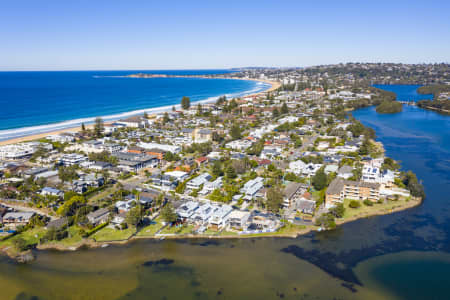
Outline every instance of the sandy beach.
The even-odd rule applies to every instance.
[[[46,137],[50,135],[55,135],[63,133],[71,132],[73,133],[81,131],[81,125],[76,127],[67,128],[54,131],[45,132],[16,138],[0,141],[0,146],[12,144],[29,141],[41,139]],[[232,77],[228,79],[249,80],[262,82],[272,85],[269,89],[260,92],[247,95],[244,97],[249,97],[276,90],[281,86],[281,83],[277,82],[259,79],[246,79]],[[88,129],[92,128],[93,125],[86,125],[87,130]],[[206,101],[197,101],[204,104]],[[177,104],[176,107],[180,107]],[[171,108],[166,109],[170,110]],[[191,104],[195,104],[195,102]],[[109,123],[104,123],[107,124]]]

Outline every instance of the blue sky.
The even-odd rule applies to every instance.
[[[112,1],[44,1],[0,0],[0,70],[169,69],[210,68],[222,68],[248,66],[303,66],[354,61],[365,62],[400,62],[409,63],[432,62],[450,62],[450,1],[291,1],[250,1],[240,0],[214,1]]]

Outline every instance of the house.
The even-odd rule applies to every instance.
[[[303,198],[300,199],[296,201],[296,208],[299,212],[310,215],[314,215],[316,206],[316,202],[312,200]]]
[[[294,204],[297,197],[298,198],[305,190],[304,185],[301,183],[294,182],[290,182],[285,188],[283,192],[284,196],[283,201],[283,207],[287,208]]]
[[[94,169],[92,170],[100,171],[108,169],[112,167],[112,164],[108,162],[96,161],[98,162],[95,162],[89,166],[89,169]]]
[[[189,201],[179,206],[176,210],[176,212],[181,219],[185,220],[191,217],[199,207],[199,203],[194,201]]]
[[[112,155],[119,159],[118,167],[123,170],[130,172],[136,172],[144,168],[150,167],[155,168],[158,164],[158,159],[154,156],[144,154],[140,154],[125,152],[121,152],[119,153],[115,153]]]
[[[233,209],[230,205],[220,205],[222,206],[217,206],[213,213],[209,219],[209,228],[213,230],[220,230],[226,226],[228,222],[229,216]]]
[[[122,201],[118,201],[115,203],[115,207],[118,211],[120,213],[125,213],[129,211],[135,204],[136,203],[135,200],[131,199],[132,200]]]
[[[327,175],[331,173],[337,173],[337,172],[339,168],[339,166],[338,165],[330,164],[332,165],[327,165],[324,170],[325,174],[327,174]]]
[[[54,196],[61,197],[65,194],[63,192],[55,188],[49,187],[44,187],[41,192],[40,194],[44,196],[51,195],[49,196]]]
[[[340,168],[339,169],[337,173],[337,177],[344,178],[342,179],[347,179],[353,176],[353,167],[346,165],[345,165]]]
[[[249,200],[255,196],[259,190],[263,188],[264,186],[264,178],[260,177],[257,177],[257,178],[250,180],[246,183],[244,185],[241,189],[240,192],[244,194],[245,194],[245,198]]]
[[[147,143],[141,142],[137,145],[145,149],[155,149],[162,150],[167,152],[171,152],[175,154],[178,154],[182,150],[180,146],[173,145],[169,145],[156,143]]]
[[[19,226],[24,226],[28,224],[30,220],[35,214],[34,212],[8,212],[3,216],[2,221],[5,227],[12,228],[10,229],[15,229]]]
[[[189,176],[187,172],[181,171],[168,171],[170,172],[165,172],[164,175],[169,176],[172,178],[177,180],[178,182],[182,182],[186,180]]]
[[[245,150],[251,147],[253,143],[251,140],[246,139],[244,140],[236,140],[229,142],[226,144],[225,145],[226,148],[230,148],[234,150],[241,151]]]
[[[327,189],[326,193],[325,202],[326,207],[331,207],[335,205],[344,201],[344,199],[361,200],[369,200],[374,202],[379,200],[380,194],[380,184],[360,181],[355,181],[345,180],[341,178],[337,178],[332,181]]]
[[[193,132],[194,141],[197,143],[204,143],[212,141],[212,135],[213,131],[209,129],[196,128]]]
[[[212,177],[210,174],[206,173],[202,173],[202,174],[194,178],[188,182],[187,181],[186,187],[189,189],[193,190],[197,190],[198,189],[212,178]]]
[[[87,160],[88,159],[86,156],[79,154],[75,153],[72,153],[68,154],[64,154],[60,159],[60,163],[63,165],[68,166],[77,165]]]
[[[289,171],[297,175],[299,175],[303,173],[303,169],[304,169],[306,165],[307,164],[300,160],[298,160],[289,163]]]
[[[90,223],[96,226],[103,223],[107,222],[110,214],[110,212],[108,208],[102,208],[90,213],[86,216]]]
[[[203,188],[199,193],[203,195],[205,195],[212,192],[216,189],[218,189],[222,187],[223,177],[218,177],[217,179],[211,182],[211,181],[206,182],[203,187]]]
[[[208,161],[208,157],[200,157],[198,158],[197,158],[194,160],[197,165],[200,166],[203,164],[207,163]]]
[[[123,223],[125,223],[127,213],[125,211],[114,216],[112,220],[111,219],[111,224],[118,226],[119,226]]]
[[[47,230],[52,229],[59,230],[67,226],[68,226],[68,219],[67,217],[63,217],[56,220],[50,221],[45,227]]]
[[[248,221],[249,225],[247,228],[247,231],[258,231],[271,232],[275,231],[278,227],[279,226],[279,222],[277,218],[273,214],[256,212],[254,212],[256,211],[252,212]]]
[[[205,203],[198,207],[192,216],[188,219],[192,222],[196,224],[202,225],[206,223],[212,215],[214,211],[217,208],[213,205],[208,203]]]
[[[246,228],[246,225],[250,217],[250,212],[246,211],[234,210],[228,215],[228,225],[230,228],[235,229],[242,230]]]

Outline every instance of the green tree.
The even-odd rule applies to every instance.
[[[136,205],[135,207],[131,208],[127,215],[126,216],[126,223],[130,225],[135,226],[137,229],[138,226],[141,222],[143,218],[143,208],[140,206],[142,205]]]
[[[349,204],[349,207],[352,208],[358,208],[362,205],[361,204],[359,201],[355,200],[351,200]]]
[[[324,167],[323,167],[319,169],[313,177],[312,180],[312,184],[316,190],[320,190],[324,189],[327,185],[327,177],[324,171]]]
[[[17,238],[13,240],[13,243],[14,247],[20,251],[24,251],[28,249],[28,247],[27,243],[25,239],[21,237],[17,237]]]
[[[86,131],[85,125],[83,122],[81,125],[81,129],[82,133],[85,133]]]
[[[58,208],[57,213],[62,216],[74,216],[78,210],[86,204],[86,201],[84,197],[80,196],[76,195],[78,196],[74,196],[67,201]]]
[[[183,96],[181,102],[181,107],[185,110],[189,109],[190,107],[190,98],[185,96]]]
[[[329,209],[329,212],[337,218],[341,218],[343,217],[345,212],[345,208],[343,204],[341,203],[340,203],[335,206]]]
[[[283,200],[283,193],[279,187],[272,187],[267,190],[266,199],[267,197],[266,205],[268,210],[275,213],[278,212],[281,207]]]
[[[231,128],[230,133],[231,136],[233,140],[236,140],[241,138],[241,129],[239,125],[240,124],[234,123]]]
[[[235,169],[231,166],[231,165],[227,167],[225,171],[225,174],[228,179],[233,179],[237,177]]]
[[[223,175],[223,171],[222,169],[221,162],[218,160],[217,160],[213,162],[212,167],[212,173],[213,175],[218,177]]]
[[[94,130],[94,135],[97,137],[101,137],[104,129],[104,123],[102,119],[103,118],[98,117],[95,119]]]
[[[164,221],[168,223],[172,223],[176,221],[178,217],[171,203],[167,203],[161,210],[161,215]]]
[[[280,113],[284,115],[284,114],[288,114],[289,112],[289,110],[287,104],[284,102],[282,106],[281,105]]]
[[[272,111],[272,117],[274,118],[278,118],[280,114],[279,110],[276,108]]]

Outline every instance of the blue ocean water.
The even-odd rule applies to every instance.
[[[228,74],[231,70],[153,70],[151,71],[74,71],[42,72],[0,72],[0,140],[64,128],[72,127],[80,124],[92,122],[94,117],[101,116],[106,120],[113,120],[161,107],[179,104],[182,97],[187,96],[191,98],[191,102],[210,100],[223,95],[231,97],[257,92],[267,89],[270,85],[260,82],[240,80],[192,78],[125,78],[121,76],[142,72],[158,74],[181,75]]]
[[[417,93],[417,89],[423,85],[373,85],[374,87],[385,90],[389,91],[394,92],[397,94],[397,100],[402,101],[416,101],[423,100],[427,99],[430,100],[434,97],[433,96],[432,94],[426,94],[422,95]]]

